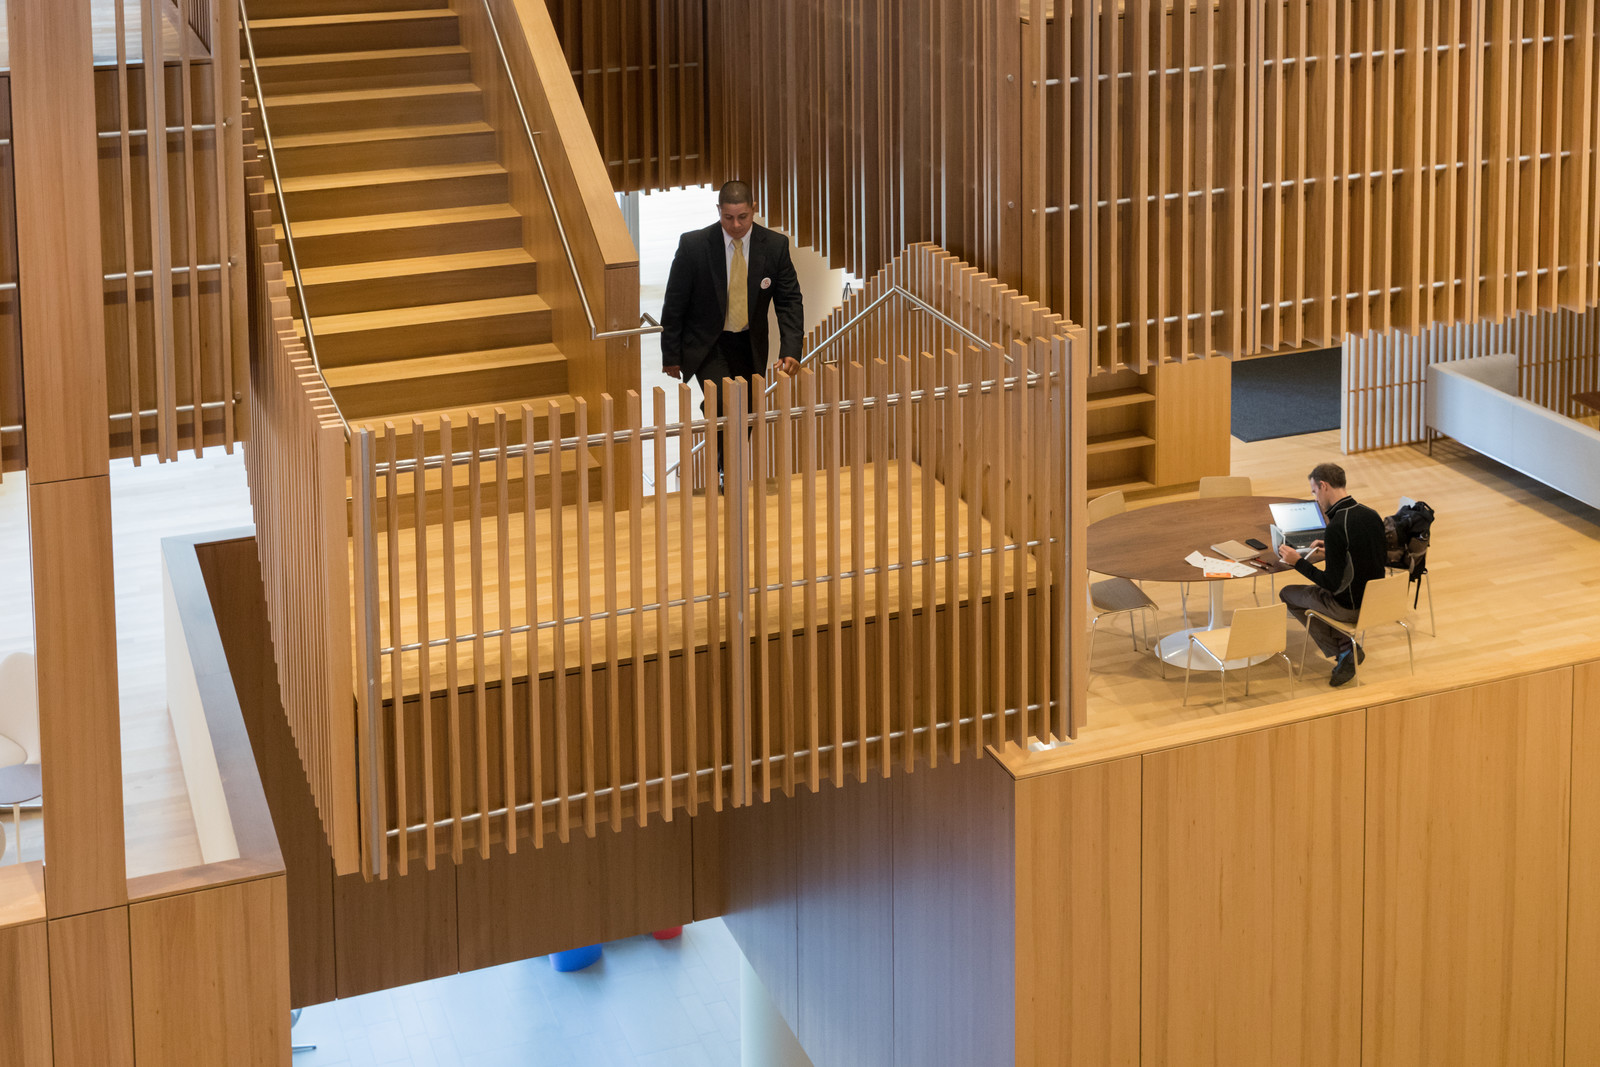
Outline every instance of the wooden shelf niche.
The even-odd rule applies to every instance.
[[[1208,475],[1230,473],[1231,362],[1221,357],[1158,365],[1143,375],[1127,368],[1096,375],[1089,381],[1087,458],[1089,498],[1119,490],[1130,493],[1188,484]]]

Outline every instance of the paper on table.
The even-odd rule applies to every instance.
[[[1256,569],[1243,563],[1207,556],[1197,550],[1185,557],[1186,562],[1203,570],[1207,577],[1219,576],[1236,577],[1250,577],[1258,573]]]

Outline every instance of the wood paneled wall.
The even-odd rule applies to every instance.
[[[1593,645],[1564,653],[1582,661],[1370,706],[1288,709],[1267,723],[1215,724],[1170,738],[1110,747],[1075,760],[1073,747],[1033,756],[1009,749],[996,760],[728,814],[727,923],[803,1044],[824,1063],[1225,1064],[1231,1067],[1413,1063],[1562,1065],[1592,1060],[1600,999],[1590,901],[1597,848]]]
[[[1344,408],[1340,441],[1345,452],[1356,452],[1422,441],[1426,435],[1424,398],[1427,368],[1430,364],[1508,352],[1518,355],[1520,396],[1568,416],[1581,417],[1592,413],[1571,400],[1574,393],[1600,389],[1600,311],[1558,311],[1516,314],[1501,323],[1484,322],[1427,328],[1414,335],[1399,333],[1373,334],[1347,339],[1344,352]]]
[[[1089,329],[1098,368],[1336,344],[1348,333],[1401,330],[1595,304],[1600,273],[1600,220],[1591,206],[1600,189],[1597,27],[1593,5],[1557,0],[1267,0],[1222,0],[1218,3],[950,0],[907,5],[880,0],[674,0],[669,20],[703,21],[709,180],[751,179],[768,219],[865,277],[907,243],[928,238]],[[609,0],[583,9],[630,39],[618,53],[650,48]],[[603,138],[631,140],[615,108],[590,109]]]

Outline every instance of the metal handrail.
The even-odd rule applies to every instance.
[[[539,132],[532,129],[521,94],[511,69],[500,31],[489,0],[482,0],[484,8],[519,116],[543,186],[572,277],[590,329],[591,340],[604,340],[646,335],[661,332],[662,328],[658,320],[645,313],[640,314],[640,326],[627,329],[604,331],[599,330],[551,187],[538,145]]]
[[[332,391],[327,384],[316,348],[313,326],[306,299],[306,292],[298,261],[280,173],[277,164],[264,93],[257,64],[246,0],[238,0],[240,20],[254,87],[267,160],[284,230],[284,244],[299,303],[308,354],[331,399]],[[347,440],[350,433],[349,424],[334,401],[333,407],[342,422]]]
[[[802,367],[815,360],[820,353],[841,339],[844,334],[890,298],[898,296],[984,348],[996,348],[1007,362],[1015,362],[996,342],[985,339],[896,283],[871,301],[824,339],[803,355],[799,362]],[[706,443],[702,440],[692,448],[689,457],[681,457],[663,472],[663,479],[668,478],[679,471],[686,458],[690,460],[704,449]],[[766,386],[765,395],[771,396],[779,384],[776,378]],[[654,481],[645,475],[647,481],[654,487]]]

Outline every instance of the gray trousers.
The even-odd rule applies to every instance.
[[[1358,611],[1341,606],[1333,595],[1321,587],[1313,584],[1298,584],[1285,587],[1280,592],[1280,598],[1297,620],[1306,624],[1308,609],[1340,622],[1354,623],[1358,616]],[[1320,620],[1312,620],[1308,628],[1309,635],[1326,656],[1335,657],[1351,647],[1352,640]]]

